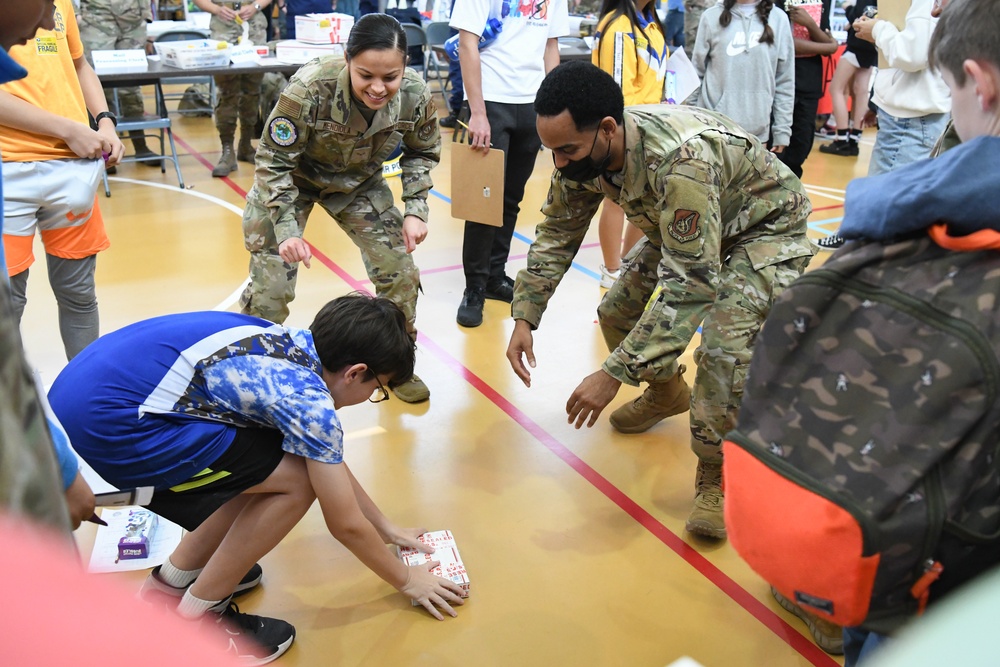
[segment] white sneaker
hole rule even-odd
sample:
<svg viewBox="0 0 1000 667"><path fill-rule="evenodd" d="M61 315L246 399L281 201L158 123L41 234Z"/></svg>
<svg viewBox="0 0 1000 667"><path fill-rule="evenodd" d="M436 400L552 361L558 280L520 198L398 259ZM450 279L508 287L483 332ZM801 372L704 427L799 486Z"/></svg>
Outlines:
<svg viewBox="0 0 1000 667"><path fill-rule="evenodd" d="M608 271L603 264L600 267L601 277L600 282L600 286L605 289L610 289L620 276L621 269L615 270L614 272Z"/></svg>

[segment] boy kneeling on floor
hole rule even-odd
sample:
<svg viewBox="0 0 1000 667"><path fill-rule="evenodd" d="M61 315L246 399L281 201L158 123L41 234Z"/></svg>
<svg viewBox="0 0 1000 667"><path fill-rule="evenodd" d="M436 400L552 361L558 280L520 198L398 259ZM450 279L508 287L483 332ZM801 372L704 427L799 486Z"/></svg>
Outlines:
<svg viewBox="0 0 1000 667"><path fill-rule="evenodd" d="M405 316L390 300L352 293L324 305L308 330L289 328L247 315L224 312L201 312L163 316L131 325L94 341L63 370L50 391L50 401L78 453L104 478L118 487L156 486L150 509L189 530L164 566L154 570L142 588L145 597L166 593L178 600L177 610L183 617L222 624L229 633L225 643L254 665L272 661L287 650L296 630L284 621L240 613L230 597L257 584L261 578L257 561L277 545L318 498L329 532L383 579L442 619L438 607L455 617L451 604L462 604L458 585L428 572L436 563L407 568L388 551L385 543L431 550L416 539L423 529L398 527L382 514L343 461L343 432L337 412L341 407L389 399L386 387L408 381L414 367L414 344L407 333Z"/></svg>

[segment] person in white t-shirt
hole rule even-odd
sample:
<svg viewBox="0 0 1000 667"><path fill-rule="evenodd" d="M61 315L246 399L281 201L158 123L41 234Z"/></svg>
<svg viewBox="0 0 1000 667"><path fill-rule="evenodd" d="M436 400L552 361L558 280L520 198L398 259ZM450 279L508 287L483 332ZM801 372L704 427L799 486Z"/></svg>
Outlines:
<svg viewBox="0 0 1000 667"><path fill-rule="evenodd" d="M506 275L505 267L526 181L530 176L541 144L535 128L534 97L544 75L559 64L558 37L568 35L568 0L461 0L453 9L450 25L459 31L459 55L465 92L462 114L473 148L486 152L490 147L505 151L503 226L499 228L470 221L465 222L463 253L466 288L457 316L458 324L475 328L482 323L485 298L511 302L513 297L513 280ZM480 50L480 39L490 19L499 19L501 27L494 40Z"/></svg>

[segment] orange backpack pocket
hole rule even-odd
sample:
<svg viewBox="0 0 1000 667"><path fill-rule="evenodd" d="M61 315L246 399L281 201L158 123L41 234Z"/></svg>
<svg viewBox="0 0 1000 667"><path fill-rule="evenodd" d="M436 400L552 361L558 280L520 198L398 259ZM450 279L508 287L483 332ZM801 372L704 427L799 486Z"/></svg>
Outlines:
<svg viewBox="0 0 1000 667"><path fill-rule="evenodd" d="M866 554L866 541L863 527L855 517L840 505L787 478L767 465L736 442L728 440L723 443L725 491L725 521L730 542L739 555L762 577L786 597L811 612L842 626L860 625L867 617L880 557L878 553Z"/></svg>

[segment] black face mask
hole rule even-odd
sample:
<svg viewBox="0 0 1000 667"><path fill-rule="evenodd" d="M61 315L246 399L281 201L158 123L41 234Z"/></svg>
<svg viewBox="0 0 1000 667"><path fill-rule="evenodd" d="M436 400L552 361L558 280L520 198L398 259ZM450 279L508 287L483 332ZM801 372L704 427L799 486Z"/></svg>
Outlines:
<svg viewBox="0 0 1000 667"><path fill-rule="evenodd" d="M573 161L568 161L566 165L557 168L564 177L570 180L578 182L584 182L594 180L603 174L611 160L610 150L611 144L609 139L606 155L599 163L595 161L591 155L596 145L596 141L600 133L600 128L598 128L590 151L586 157Z"/></svg>

